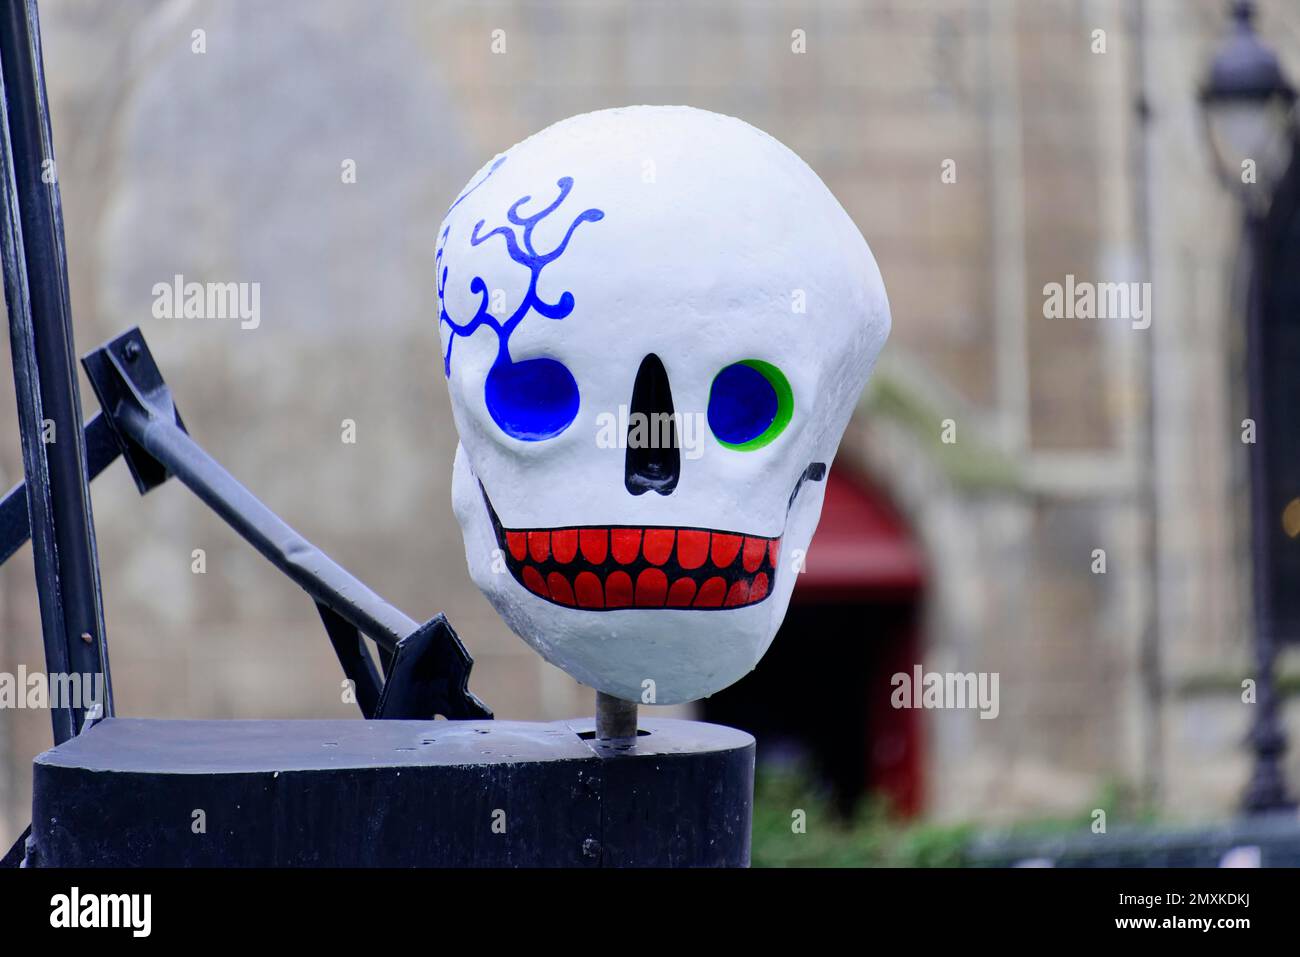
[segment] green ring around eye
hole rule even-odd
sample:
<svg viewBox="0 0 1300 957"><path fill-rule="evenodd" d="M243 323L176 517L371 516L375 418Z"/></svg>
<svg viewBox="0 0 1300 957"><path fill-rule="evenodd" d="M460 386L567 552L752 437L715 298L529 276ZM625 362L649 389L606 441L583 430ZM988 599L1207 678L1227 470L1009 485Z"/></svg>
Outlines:
<svg viewBox="0 0 1300 957"><path fill-rule="evenodd" d="M751 451L759 449L774 441L791 422L793 411L793 396L789 381L780 369L768 362L756 359L748 359L728 365L716 375L711 386L708 410L708 421L715 437L723 447L738 451Z"/></svg>

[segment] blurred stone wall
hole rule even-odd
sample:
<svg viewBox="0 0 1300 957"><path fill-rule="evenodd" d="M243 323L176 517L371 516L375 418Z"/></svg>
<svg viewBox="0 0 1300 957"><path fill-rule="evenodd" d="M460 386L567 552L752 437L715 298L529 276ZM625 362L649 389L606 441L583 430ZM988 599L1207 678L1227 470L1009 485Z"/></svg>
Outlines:
<svg viewBox="0 0 1300 957"><path fill-rule="evenodd" d="M508 633L469 581L448 495L455 436L439 371L431 250L442 213L470 175L492 154L568 114L631 103L683 103L739 116L786 142L826 180L872 244L890 293L895 329L878 377L913 413L890 417L877 389L847 441L842 461L871 470L910 517L933 567L925 641L926 668L1001 672L1001 718L940 711L927 714L927 803L935 816L1000 817L1079 811L1115 783L1182 815L1225 810L1244 782L1246 710L1231 689L1249 650L1238 504L1244 488L1235 449L1228 279L1235 214L1212 180L1196 124L1194 87L1224 22L1219 0L907 0L689 3L168 0L44 0L41 11L79 349L142 326L192 433L274 510L414 618L445 610L477 658L472 687L505 718L551 718L588 711L591 696ZM310 602L173 482L141 501L120 464L94 484L116 697L122 714L201 717L348 716L337 667ZM1153 327L1044 320L1042 287L1069 274L1094 281L1153 280ZM154 319L152 287L178 273L191 281L259 281L263 321ZM26 823L31 757L49 743L44 712L0 713L0 844ZM0 569L0 671L43 663L27 550ZM1262 28L1300 77L1300 15L1284 0L1263 3ZM0 376L0 469L11 482L22 475L9 378ZM958 423L958 443L936 443L944 419ZM1092 549L1107 549L1107 575L1091 574ZM194 549L205 550L206 574L192 573ZM356 444L342 442L343 420L355 421Z"/></svg>

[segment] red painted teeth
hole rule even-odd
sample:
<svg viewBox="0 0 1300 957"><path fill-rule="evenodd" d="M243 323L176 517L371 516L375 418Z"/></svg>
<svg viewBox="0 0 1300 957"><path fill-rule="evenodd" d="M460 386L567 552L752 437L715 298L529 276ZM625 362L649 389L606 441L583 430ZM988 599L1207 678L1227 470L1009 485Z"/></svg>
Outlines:
<svg viewBox="0 0 1300 957"><path fill-rule="evenodd" d="M529 590L543 597L549 597L549 591L545 581L535 567L531 566L525 566L522 571L522 581Z"/></svg>
<svg viewBox="0 0 1300 957"><path fill-rule="evenodd" d="M632 581L629 575L624 571L619 570L609 573L606 578L605 587L605 608L611 609L631 607L632 601Z"/></svg>
<svg viewBox="0 0 1300 957"><path fill-rule="evenodd" d="M605 528L580 529L579 537L581 552L584 559L591 564L598 565L604 563L608 552L608 532Z"/></svg>
<svg viewBox="0 0 1300 957"><path fill-rule="evenodd" d="M575 559L578 549L578 531L571 529L558 530L551 533L551 551L556 560L562 564L567 564Z"/></svg>
<svg viewBox="0 0 1300 957"><path fill-rule="evenodd" d="M701 567L709 557L709 548L710 532L696 529L687 529L679 532L677 536L678 542L678 561L683 569L691 570Z"/></svg>
<svg viewBox="0 0 1300 957"><path fill-rule="evenodd" d="M668 583L666 575L657 568L647 568L639 573L636 583L636 607L663 607L668 589Z"/></svg>
<svg viewBox="0 0 1300 957"><path fill-rule="evenodd" d="M567 578L557 571L553 571L547 577L547 584L552 600L562 605L571 606L575 605L573 591Z"/></svg>
<svg viewBox="0 0 1300 957"><path fill-rule="evenodd" d="M529 591L555 604L589 610L612 610L630 608L713 609L745 607L764 600L769 595L779 553L780 539L693 528L629 527L625 526L528 530L495 529L512 573Z"/></svg>
<svg viewBox="0 0 1300 957"><path fill-rule="evenodd" d="M511 555L517 560L521 560L527 555L527 536L525 532L511 531L505 533L506 540L508 549Z"/></svg>
<svg viewBox="0 0 1300 957"><path fill-rule="evenodd" d="M727 568L736 557L740 550L743 540L742 536L729 534L713 533L712 538L711 551L710 556L714 564L720 568Z"/></svg>
<svg viewBox="0 0 1300 957"><path fill-rule="evenodd" d="M647 561L656 566L663 565L671 555L676 532L672 529L647 529L644 534L643 554Z"/></svg>
<svg viewBox="0 0 1300 957"><path fill-rule="evenodd" d="M611 542L611 552L616 562L624 565L633 563L640 554L642 529L619 528L611 530L610 536Z"/></svg>
<svg viewBox="0 0 1300 957"><path fill-rule="evenodd" d="M669 590L666 603L666 607L679 608L690 607L694 599L697 589L694 580L688 577L676 579Z"/></svg>
<svg viewBox="0 0 1300 957"><path fill-rule="evenodd" d="M742 580L732 583L729 590L724 604L728 607L742 606L749 603L750 584L749 581Z"/></svg>
<svg viewBox="0 0 1300 957"><path fill-rule="evenodd" d="M716 608L721 607L726 595L727 588L725 579L715 576L706 580L701 586L692 607L701 608Z"/></svg>
<svg viewBox="0 0 1300 957"><path fill-rule="evenodd" d="M578 574L575 579L575 593L579 607L586 608L600 609L605 607L603 587L598 576L590 571L585 571Z"/></svg>

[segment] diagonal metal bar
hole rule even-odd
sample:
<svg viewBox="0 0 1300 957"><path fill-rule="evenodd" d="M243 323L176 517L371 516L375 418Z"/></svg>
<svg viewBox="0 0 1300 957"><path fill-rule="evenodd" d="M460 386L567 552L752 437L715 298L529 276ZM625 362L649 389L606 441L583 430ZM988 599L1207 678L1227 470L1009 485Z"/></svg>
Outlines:
<svg viewBox="0 0 1300 957"><path fill-rule="evenodd" d="M142 491L173 474L232 528L320 604L325 606L392 653L400 641L418 628L418 623L376 594L275 514L190 437L180 421L170 394L138 329L133 329L86 355L82 361L103 409L121 439L129 465Z"/></svg>
<svg viewBox="0 0 1300 957"><path fill-rule="evenodd" d="M30 521L28 513L26 481L17 484L0 501L0 565L5 562L22 547L30 537ZM87 424L85 430L88 477L92 481L121 455L121 449L109 422L102 413L97 413Z"/></svg>
<svg viewBox="0 0 1300 957"><path fill-rule="evenodd" d="M34 0L6 0L0 4L0 242L26 482L29 520L48 674L102 674L103 714L113 714L96 547L88 484L82 413L77 386L61 205L44 80L37 12ZM63 742L81 730L87 702L52 702L51 713L55 743Z"/></svg>
<svg viewBox="0 0 1300 957"><path fill-rule="evenodd" d="M313 598L345 674L356 683L357 701L365 717L431 718L435 713L450 718L492 718L492 712L467 689L472 659L443 615L420 625L383 599L284 522L240 483L188 435L166 384L139 330L134 328L83 356L83 365L103 408L103 416L142 494L174 475L230 526ZM383 683L361 635L374 639L386 679Z"/></svg>

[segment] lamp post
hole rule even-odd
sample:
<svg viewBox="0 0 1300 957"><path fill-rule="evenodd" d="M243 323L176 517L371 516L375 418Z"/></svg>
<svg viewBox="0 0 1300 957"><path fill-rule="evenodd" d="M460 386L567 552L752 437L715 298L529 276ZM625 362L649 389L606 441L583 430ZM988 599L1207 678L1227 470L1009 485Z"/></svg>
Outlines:
<svg viewBox="0 0 1300 957"><path fill-rule="evenodd" d="M1267 468L1270 437L1265 399L1264 364L1264 292L1267 274L1266 222L1276 188L1290 165L1296 139L1294 116L1296 92L1284 76L1274 53L1261 42L1253 27L1254 3L1242 0L1231 5L1233 29L1214 57L1199 96L1209 142L1220 178L1241 202L1245 213L1244 232L1250 266L1246 312L1246 353L1249 413L1255 422L1255 444L1250 463L1250 513L1257 697L1250 742L1255 756L1252 774L1242 805L1248 813L1290 810L1296 807L1287 794L1283 763L1287 742L1279 711L1274 675L1278 638L1272 612L1269 539L1273 521L1267 502Z"/></svg>

